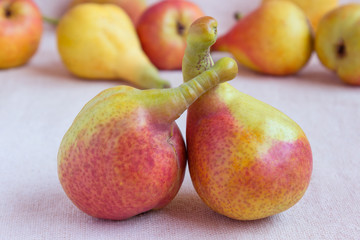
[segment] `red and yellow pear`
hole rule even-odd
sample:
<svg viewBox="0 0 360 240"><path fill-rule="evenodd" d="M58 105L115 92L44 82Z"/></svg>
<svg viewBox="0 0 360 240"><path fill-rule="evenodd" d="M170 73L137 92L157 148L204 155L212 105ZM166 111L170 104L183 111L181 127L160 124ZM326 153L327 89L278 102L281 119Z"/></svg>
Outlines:
<svg viewBox="0 0 360 240"><path fill-rule="evenodd" d="M141 90L126 86L120 86L107 89L96 96L86 104L77 116L63 138L58 153L58 173L61 184L66 194L77 207L89 215L98 218L117 220L122 220L150 210L164 207L175 197L183 181L186 164L186 153L184 141L175 120L201 95L221 82L233 79L237 73L237 64L232 58L222 58L212 68L178 87L170 89L159 89Z"/></svg>
<svg viewBox="0 0 360 240"><path fill-rule="evenodd" d="M360 86L360 7L360 3L350 3L337 8L325 15L320 22L318 28L315 39L315 51L322 64L329 69L335 72L343 82L351 85Z"/></svg>
<svg viewBox="0 0 360 240"><path fill-rule="evenodd" d="M338 4L338 0L287 0L296 4L304 11L307 16L314 31L318 30L317 29L318 24L321 18L327 13L332 10L336 8ZM272 1L274 0L263 0L263 2Z"/></svg>
<svg viewBox="0 0 360 240"><path fill-rule="evenodd" d="M190 106L187 113L187 123L186 134L189 170L194 187L201 198L210 208L219 213L234 219L243 220L251 220L264 218L284 211L291 207L301 199L309 184L312 171L312 153L308 139L298 124L283 113L271 106L237 90L228 83L222 83L206 93ZM185 82L211 67L212 60L208 50L216 40L216 33L203 31L204 27L197 29L199 25L208 25L207 29L214 29L217 23L215 19L207 17L199 19L190 27L186 51L183 63L183 74ZM197 39L207 39L201 47L195 44Z"/></svg>
<svg viewBox="0 0 360 240"><path fill-rule="evenodd" d="M298 6L291 2L283 0L265 2L252 12L240 19L232 29L224 35L219 38L212 48L212 50L219 51L226 51L231 53L239 63L257 72L267 74L280 76L294 74L303 68L308 61L313 50L313 40L311 28L305 14Z"/></svg>

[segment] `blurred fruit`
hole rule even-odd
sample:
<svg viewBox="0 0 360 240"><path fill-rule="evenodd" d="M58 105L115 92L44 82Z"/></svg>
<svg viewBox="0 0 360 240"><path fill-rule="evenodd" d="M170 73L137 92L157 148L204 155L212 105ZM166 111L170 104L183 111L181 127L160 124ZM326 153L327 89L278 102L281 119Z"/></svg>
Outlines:
<svg viewBox="0 0 360 240"><path fill-rule="evenodd" d="M73 0L71 3L70 8L83 3L89 3L110 4L114 4L122 8L129 16L134 24L136 24L141 15L144 11L146 9L147 5L145 0Z"/></svg>
<svg viewBox="0 0 360 240"><path fill-rule="evenodd" d="M162 88L170 85L167 81L160 79L158 71L151 63L142 50L136 31L128 15L120 8L114 5L106 4L84 3L70 9L61 19L57 28L57 39L58 49L65 66L75 75L83 78L92 79L123 79L141 88Z"/></svg>
<svg viewBox="0 0 360 240"><path fill-rule="evenodd" d="M143 49L152 62L157 68L166 70L181 69L182 60L186 46L186 35L189 27L193 21L204 15L197 5L188 1L180 0L164 0L166 1L161 1L149 7L140 18L137 27L137 31Z"/></svg>
<svg viewBox="0 0 360 240"><path fill-rule="evenodd" d="M288 0L295 3L304 11L308 18L314 31L318 30L317 29L318 24L321 18L328 12L337 7L338 3L338 0ZM263 0L263 2L272 1L270 0Z"/></svg>
<svg viewBox="0 0 360 240"><path fill-rule="evenodd" d="M239 20L235 26L226 34L218 39L212 49L222 51L228 51L234 55L238 62L251 69L258 72L274 75L287 75L295 73L302 69L309 59L313 50L311 28L308 23L305 15L301 9L293 3L283 0L269 1L264 3L248 15Z"/></svg>
<svg viewBox="0 0 360 240"><path fill-rule="evenodd" d="M356 3L352 3L350 4L344 5L337 8L330 12L320 21L316 35L315 42L315 49L320 60L326 67L336 72L337 74L343 82L353 85L360 85L360 4Z"/></svg>
<svg viewBox="0 0 360 240"><path fill-rule="evenodd" d="M36 4L31 0L1 0L0 3L0 68L10 68L19 66L27 63L32 56L36 53L42 36L43 26L41 14Z"/></svg>

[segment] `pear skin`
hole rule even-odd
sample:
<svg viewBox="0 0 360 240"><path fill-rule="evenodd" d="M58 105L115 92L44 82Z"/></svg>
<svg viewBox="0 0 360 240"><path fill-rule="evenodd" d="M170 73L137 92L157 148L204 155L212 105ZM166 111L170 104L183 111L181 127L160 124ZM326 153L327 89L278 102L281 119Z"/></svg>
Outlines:
<svg viewBox="0 0 360 240"><path fill-rule="evenodd" d="M319 24L315 39L315 50L319 59L323 65L329 69L334 71L344 83L351 85L360 86L360 30L359 26L360 22L360 3L351 3L339 7L328 13L321 20Z"/></svg>
<svg viewBox="0 0 360 240"><path fill-rule="evenodd" d="M291 2L283 0L265 2L248 15L238 21L234 27L224 35L219 38L213 46L211 50L230 52L239 63L257 72L265 74L282 76L296 73L303 68L310 58L313 48L313 39L311 29L306 16L298 6Z"/></svg>
<svg viewBox="0 0 360 240"><path fill-rule="evenodd" d="M175 197L183 181L186 164L186 151L184 142L179 129L174 121L200 96L220 82L230 80L236 76L238 69L235 61L229 58L224 58L215 63L214 67L176 88L141 90L126 86L120 86L107 89L96 96L84 106L63 138L58 153L58 174L60 182L66 194L77 207L89 215L98 218L117 220L122 220L150 210L164 207Z"/></svg>
<svg viewBox="0 0 360 240"><path fill-rule="evenodd" d="M316 32L318 24L321 19L324 15L338 6L338 0L287 0L296 4L304 11L308 18L311 24L313 30ZM263 2L272 1L274 0L263 0Z"/></svg>
<svg viewBox="0 0 360 240"><path fill-rule="evenodd" d="M219 213L235 219L244 220L251 220L263 218L285 211L299 201L304 194L309 184L312 170L312 155L310 145L304 133L298 125L284 114L270 106L235 89L229 84L221 84L204 98L200 98L197 102L197 106L201 106L201 110L194 112L193 107L188 115L187 141L189 161L189 169L194 187L204 202L214 210Z"/></svg>
<svg viewBox="0 0 360 240"><path fill-rule="evenodd" d="M135 85L140 88L159 88L168 87L169 83L159 77L158 70L154 67L145 54L142 49L133 24L127 14L120 8L111 4L106 4L84 3L71 8L61 19L57 27L57 42L58 48L62 61L70 72L79 77L89 79L94 79L125 80Z"/></svg>
<svg viewBox="0 0 360 240"><path fill-rule="evenodd" d="M73 0L70 5L69 8L71 8L79 4L88 3L110 4L118 5L117 6L122 8L129 16L133 23L136 25L140 17L144 11L146 9L147 5L145 0Z"/></svg>
<svg viewBox="0 0 360 240"><path fill-rule="evenodd" d="M283 113L269 105L260 101L237 90L228 83L222 83L209 91L192 104L188 109L186 134L189 170L194 187L205 204L215 211L230 218L241 220L251 220L264 218L284 211L292 206L302 198L309 184L312 171L312 154L310 145L303 131L296 123ZM185 82L210 67L212 60L206 45L200 48L196 45L196 39L210 38L207 45L209 49L216 39L216 34L207 33L206 29L210 29L216 26L216 21L211 18L202 18L193 23L189 31L187 49L183 62L184 76ZM196 63L202 63L200 68Z"/></svg>

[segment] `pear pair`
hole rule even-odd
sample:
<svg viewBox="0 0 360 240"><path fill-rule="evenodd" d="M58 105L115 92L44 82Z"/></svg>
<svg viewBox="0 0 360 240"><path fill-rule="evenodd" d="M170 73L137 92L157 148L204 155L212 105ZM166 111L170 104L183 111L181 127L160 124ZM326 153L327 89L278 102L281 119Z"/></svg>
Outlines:
<svg viewBox="0 0 360 240"><path fill-rule="evenodd" d="M237 73L237 66L233 59L223 58L214 64L210 54L210 47L216 41L217 21L210 17L204 17L195 21L190 27L187 40L187 47L183 61L183 74L185 83L177 88L165 89L140 90L123 86L111 88L101 93L84 106L63 138L58 155L58 172L60 181L66 193L75 205L88 214L95 217L116 220L129 218L143 212L164 207L174 198L180 187L184 176L187 154L192 182L198 194L207 205L217 212L235 219L246 220L263 218L284 211L296 203L304 194L309 183L312 169L312 156L309 142L300 127L286 115L266 104L238 91L226 83L215 86L220 83L234 78ZM186 136L188 152L186 153L184 142L175 121L188 107L188 114Z"/></svg>

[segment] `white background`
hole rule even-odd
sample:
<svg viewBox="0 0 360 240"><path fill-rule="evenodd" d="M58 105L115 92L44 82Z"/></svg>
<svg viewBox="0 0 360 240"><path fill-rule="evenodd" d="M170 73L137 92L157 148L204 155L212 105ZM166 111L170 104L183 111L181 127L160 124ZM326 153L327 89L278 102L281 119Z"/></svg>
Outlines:
<svg viewBox="0 0 360 240"><path fill-rule="evenodd" d="M0 71L0 239L360 239L360 209L358 204L360 197L360 88L345 85L335 75L323 68L314 54L309 63L302 71L295 75L286 77L271 77L254 73L241 67L237 78L230 82L237 89L272 105L279 109L295 120L303 129L307 135L312 147L314 163L314 168L310 185L303 199L292 208L280 214L262 220L245 222L233 220L215 213L202 203L194 190L187 171L182 188L175 199L164 209L147 213L124 221L107 221L95 219L81 212L72 204L63 191L58 180L56 157L60 141L76 115L85 103L102 90L122 83L121 82L101 81L90 82L72 77L61 63L56 47L55 30L47 25L39 50L32 60L25 66L13 69ZM220 35L225 32L234 24L233 13L239 11L245 14L258 6L259 1L218 0L192 0L201 7L206 14L218 19ZM52 1L38 0L36 1L46 16L59 16L69 1ZM168 79L175 87L182 82L181 71L161 71L161 77ZM177 121L184 135L186 112ZM215 54L216 59L227 54Z"/></svg>

